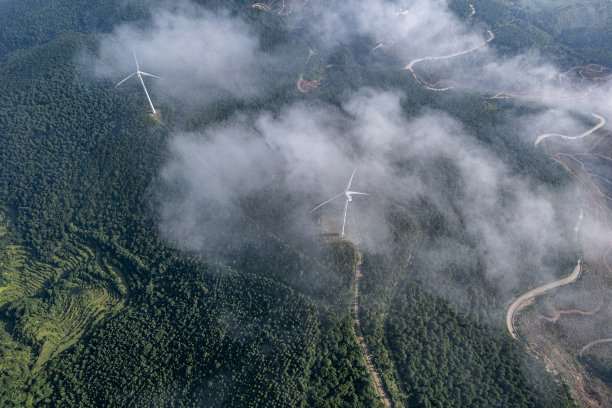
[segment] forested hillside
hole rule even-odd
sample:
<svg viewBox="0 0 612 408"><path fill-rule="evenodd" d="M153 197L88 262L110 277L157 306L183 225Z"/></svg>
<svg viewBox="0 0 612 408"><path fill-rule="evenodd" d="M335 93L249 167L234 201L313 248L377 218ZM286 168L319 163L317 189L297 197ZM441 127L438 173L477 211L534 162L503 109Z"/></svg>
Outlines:
<svg viewBox="0 0 612 408"><path fill-rule="evenodd" d="M151 86L162 120L149 116L142 90L136 82L117 91L112 80L99 77L87 56L96 55L105 36L126 21L144 25L164 2L55 0L51 2L5 0L0 5L0 406L39 406L382 407L356 335L353 314L353 289L357 251L363 252L362 319L363 334L394 406L570 407L577 404L563 379L548 372L505 332L500 310L512 295L487 280L485 251L480 249L481 237L470 229L458 207L461 185L455 165L445 156L418 163L386 152L395 174L417 173L450 198L442 205L416 193L411 200L396 200L385 186L371 191L371 201L361 201L363 208L379 210L389 229L385 245L371 246L321 235L318 215L307 216L308 228L296 222L292 210L317 197L309 192L298 196L269 188L230 198L240 210L224 234L202 247L183 245L160 226L162 195L176 196L186 192L166 181L164 170L174 154L169 148L177 132L204 132L261 115L257 127L267 118L282 115L291 104L341 112L346 122L324 118L346 131L347 145L356 132L348 123L359 115L347 112L346 94L364 88L386 91L402 89L399 116L410 119L429 111L443 112L469 134L475 146L486 146L511 174L552 189L566 187L571 179L545 153L523 143L509 118L516 113L537 114L540 108L507 101L490 101L475 92L436 93L425 90L412 74L399 70L397 53L371 54L372 37L325 44L298 20L254 9L249 1L198 1L198 7L221 10L246 22L249 34L260 38L259 52L275 53L275 69L261 75L267 91L247 98L226 94L214 103L185 107L178 97ZM524 31L525 17L498 3L474 1L481 18L500 34L499 52L514 52L529 45L511 33ZM537 41L560 65L588 60L596 48L542 34ZM470 264L441 265L429 256L441 239L460 242L473 256ZM300 74L308 81L323 78L321 87L304 93L295 87ZM528 30L552 30L557 23L539 15ZM451 287L465 289L458 297L444 292ZM299 55L303 60L285 62L278 57ZM466 4L454 0L452 7L465 13ZM315 235L297 233L301 229L316 229ZM457 210L453 219L440 208ZM557 31L558 38L566 39L568 30ZM604 54L597 63L612 62ZM557 263L572 263L563 256Z"/></svg>

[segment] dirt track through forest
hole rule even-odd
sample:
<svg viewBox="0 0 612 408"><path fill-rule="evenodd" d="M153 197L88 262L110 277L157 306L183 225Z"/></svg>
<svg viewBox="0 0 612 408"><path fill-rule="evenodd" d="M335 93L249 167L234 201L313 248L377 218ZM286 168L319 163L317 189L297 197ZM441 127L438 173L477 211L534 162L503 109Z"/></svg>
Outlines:
<svg viewBox="0 0 612 408"><path fill-rule="evenodd" d="M482 43L467 50L461 51L451 54L443 56L433 56L425 57L414 59L402 69L409 70L413 75L417 81L422 82L418 77L414 70L414 66L419 63L424 61L428 61L441 60L448 59L468 54L482 47L494 39L495 37L494 33L490 30L487 30L489 38ZM451 87L441 88L436 88L423 84L427 89L434 91L442 91L449 90Z"/></svg>
<svg viewBox="0 0 612 408"><path fill-rule="evenodd" d="M606 120L601 116L593 113L592 116L599 120L599 123L587 131L577 136L569 136L558 134L542 134L538 136L534 142L536 146L542 141L550 137L559 137L563 139L570 140L574 140L586 137L602 127L606 124Z"/></svg>
<svg viewBox="0 0 612 408"><path fill-rule="evenodd" d="M580 257L577 262L576 266L571 274L565 278L546 284L531 290L515 300L508 309L506 317L506 322L507 328L514 339L519 339L518 335L514 327L514 317L515 313L532 302L535 297L545 293L552 289L575 282L579 277L582 269L581 262L582 262Z"/></svg>
<svg viewBox="0 0 612 408"><path fill-rule="evenodd" d="M607 338L605 339L601 339L593 341L584 346L579 352L580 356L583 356L584 352L585 352L590 348L596 345L605 343L612 342L612 338Z"/></svg>
<svg viewBox="0 0 612 408"><path fill-rule="evenodd" d="M363 351L365 360L373 379L378 395L386 407L391 407L390 401L383 388L381 379L373 363L362 332L360 323L359 306L359 294L360 280L362 276L361 271L361 267L363 259L361 252L357 251L357 257L355 267L354 292L354 313L355 327L359 342Z"/></svg>
<svg viewBox="0 0 612 408"><path fill-rule="evenodd" d="M582 94L562 99L567 100L586 98L593 90L608 80L610 69L602 66L592 65L576 67L559 76L560 86L565 87L569 86ZM529 348L542 356L547 362L547 367L551 367L556 372L556 367L561 367L573 391L577 393L580 401L588 406L601 407L599 403L592 398L594 388L585 389L589 376L581 374L572 367L564 366L562 356L556 348L551 348L555 352L552 356L544 350L536 351L536 344L530 344ZM511 304L507 311L506 320L507 328L513 338L526 342L516 331L514 327L515 314L523 308L532 303L536 297L556 288L575 282L580 277L582 270L582 260L580 256L572 273L567 277L544 285L529 291L518 298ZM606 195L592 179L597 178L608 184L612 184L610 180L600 175L589 173L583 163L575 155L564 154L577 162L585 172L589 182L586 181L578 174L560 157L561 153L557 153L553 160L561 164L578 182L586 187L586 191L592 195L596 195L603 199L604 203L599 205L595 196L591 197L593 199L596 216L607 213L608 208L606 200L612 200L610 196ZM417 75L414 66L424 61L431 61L447 59L471 53L493 40L495 36L492 31L488 30L489 38L481 44L470 49L444 56L416 58L402 69L409 70L417 81L426 89L439 92L449 90L450 86L442 88L428 83ZM558 134L543 134L538 136L534 142L536 146L542 141L548 138L557 137L568 140L576 140L592 134L606 125L606 120L593 112L592 116L599 120L598 124L578 136L570 136ZM557 312L554 317L548 320L555 322L563 315L570 314L593 315L601 311L605 303L605 286L601 299L593 310L589 311L572 310ZM490 99L508 98L527 99L544 99L540 96L531 96L529 92L516 94L499 91ZM581 356L590 348L599 344L612 342L612 338L605 338L590 342L579 351ZM612 272L612 268L608 265L606 258L612 247L603 255L603 262L608 272ZM572 82L572 75L574 71L580 80L580 86L575 86ZM474 6L470 4L470 14L468 18L472 18L475 13ZM612 133L608 133L600 136L600 141L606 137L610 137ZM590 152L599 142L583 154L594 156ZM607 155L600 157L612 161ZM580 221L576 228L576 235L580 226ZM406 11L398 14L407 14ZM373 49L380 48L381 44Z"/></svg>

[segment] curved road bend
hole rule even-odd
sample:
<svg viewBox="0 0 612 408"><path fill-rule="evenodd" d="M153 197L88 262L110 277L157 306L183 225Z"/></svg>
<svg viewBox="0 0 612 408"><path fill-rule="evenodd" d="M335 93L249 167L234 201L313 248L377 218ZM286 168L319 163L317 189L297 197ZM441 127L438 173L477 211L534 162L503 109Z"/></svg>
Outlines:
<svg viewBox="0 0 612 408"><path fill-rule="evenodd" d="M550 137L559 137L563 139L570 140L574 140L586 137L602 127L606 124L606 120L601 116L594 113L591 115L600 121L600 122L590 129L583 133L577 136L570 136L558 134L542 134L537 137L534 143L537 146L541 141Z"/></svg>
<svg viewBox="0 0 612 408"><path fill-rule="evenodd" d="M576 266L571 274L565 278L549 283L531 290L518 298L512 303L508 309L506 317L506 321L507 329L514 339L520 339L514 327L514 314L521 309L529 304L535 297L545 293L549 290L575 282L579 277L582 269L581 264L582 260L579 256Z"/></svg>
<svg viewBox="0 0 612 408"><path fill-rule="evenodd" d="M480 48L488 43L494 39L495 37L494 33L490 30L487 30L489 38L480 44L471 48L467 50L461 51L451 54L443 56L433 56L425 57L414 59L402 69L408 70L415 74L413 67L417 64L424 61L428 61L449 59L455 57L467 54L472 52Z"/></svg>
<svg viewBox="0 0 612 408"><path fill-rule="evenodd" d="M605 338L607 339L602 339L596 340L591 342L586 345L580 350L579 355L582 357L585 351L594 346L598 344L612 342L612 338Z"/></svg>
<svg viewBox="0 0 612 408"><path fill-rule="evenodd" d="M360 280L362 276L361 271L361 267L363 259L361 252L357 251L356 250L357 256L355 267L354 300L354 315L356 332L365 357L366 363L373 378L378 395L386 407L391 407L391 403L382 386L382 382L380 376L376 370L371 358L371 357L361 330L359 310L359 290Z"/></svg>

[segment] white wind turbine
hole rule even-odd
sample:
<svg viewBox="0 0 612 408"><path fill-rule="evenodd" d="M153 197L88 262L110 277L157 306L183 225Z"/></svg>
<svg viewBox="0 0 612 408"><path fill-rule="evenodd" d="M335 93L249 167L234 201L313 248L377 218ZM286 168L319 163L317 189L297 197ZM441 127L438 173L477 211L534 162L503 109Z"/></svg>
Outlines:
<svg viewBox="0 0 612 408"><path fill-rule="evenodd" d="M162 79L158 76L141 71L139 65L136 55L135 51L133 51L134 56L137 69L137 71L131 74L125 78L115 85L115 89L119 86L124 82L133 76L137 75L141 83L149 103L153 114L157 113L156 112L149 95L143 80L142 75L154 77L160 79Z"/></svg>
<svg viewBox="0 0 612 408"><path fill-rule="evenodd" d="M346 197L345 198L345 203L343 217L342 226L339 234L340 238L344 236L344 232L346 219L348 208L348 203L352 201L352 195L368 195L370 194L358 192L349 191L356 169L355 169L352 174L345 190L341 193L324 202L311 210L309 213L311 213L320 208L324 205L342 196Z"/></svg>

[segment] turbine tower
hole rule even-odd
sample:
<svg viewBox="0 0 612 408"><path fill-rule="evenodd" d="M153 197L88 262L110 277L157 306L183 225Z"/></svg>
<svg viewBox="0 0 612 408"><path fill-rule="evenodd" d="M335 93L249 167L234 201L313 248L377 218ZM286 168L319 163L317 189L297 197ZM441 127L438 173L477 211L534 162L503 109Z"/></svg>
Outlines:
<svg viewBox="0 0 612 408"><path fill-rule="evenodd" d="M344 236L345 225L348 209L348 205L352 200L352 195L370 195L366 193L350 191L350 188L356 169L355 169L352 174L345 190L341 193L335 196L312 209L309 213L311 213L337 198L344 196L345 198L345 204L344 208L342 225L340 231L339 236L342 237Z"/></svg>
<svg viewBox="0 0 612 408"><path fill-rule="evenodd" d="M156 111L153 105L150 97L143 80L142 75L153 77L160 79L162 79L158 76L141 71L139 65L136 55L135 51L133 51L134 56L137 69L137 71L131 74L125 78L115 85L115 89L119 86L124 82L133 76L137 75L141 83L148 101L151 108L152 113L155 115Z"/></svg>

